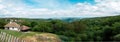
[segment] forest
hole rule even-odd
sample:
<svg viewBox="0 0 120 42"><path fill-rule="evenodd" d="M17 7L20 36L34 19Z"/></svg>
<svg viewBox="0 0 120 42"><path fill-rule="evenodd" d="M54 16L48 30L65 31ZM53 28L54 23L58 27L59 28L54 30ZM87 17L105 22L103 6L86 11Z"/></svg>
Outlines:
<svg viewBox="0 0 120 42"><path fill-rule="evenodd" d="M81 42L86 41L91 42L89 41L94 42L98 41L97 42L109 41L113 42L118 41L120 40L120 16L110 16L106 17L102 17L88 18L77 19L77 20L69 22L68 21L64 21L60 19L37 19L21 18L0 18L0 29L3 29L5 24L6 24L8 23L10 19L15 19L20 21L17 21L17 23L29 26L30 27L30 31L38 32L51 33L56 34L60 37L63 42Z"/></svg>

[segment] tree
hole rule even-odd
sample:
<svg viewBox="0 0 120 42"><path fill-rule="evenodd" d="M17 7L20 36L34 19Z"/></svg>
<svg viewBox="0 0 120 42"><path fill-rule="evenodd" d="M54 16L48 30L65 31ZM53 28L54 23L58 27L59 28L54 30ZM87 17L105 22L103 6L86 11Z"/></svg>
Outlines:
<svg viewBox="0 0 120 42"><path fill-rule="evenodd" d="M120 23L118 22L116 22L112 25L115 32L115 34L116 34L120 33Z"/></svg>
<svg viewBox="0 0 120 42"><path fill-rule="evenodd" d="M112 41L114 39L110 38L114 35L113 30L112 28L107 26L107 27L104 28L103 33L103 40L106 41Z"/></svg>
<svg viewBox="0 0 120 42"><path fill-rule="evenodd" d="M72 23L74 27L74 31L77 33L83 32L86 28L86 25L82 23L79 21L74 21L76 22L72 22Z"/></svg>
<svg viewBox="0 0 120 42"><path fill-rule="evenodd" d="M52 24L53 32L54 33L61 32L59 31L63 31L67 28L64 28L65 25L64 24L66 23L60 20L53 20L49 22Z"/></svg>
<svg viewBox="0 0 120 42"><path fill-rule="evenodd" d="M52 27L50 23L46 22L39 22L38 25L34 26L32 30L34 31L45 32L52 32Z"/></svg>
<svg viewBox="0 0 120 42"><path fill-rule="evenodd" d="M115 41L120 41L120 34L118 34L113 37Z"/></svg>
<svg viewBox="0 0 120 42"><path fill-rule="evenodd" d="M31 27L35 27L33 26L37 25L37 22L33 21L32 23L31 21Z"/></svg>
<svg viewBox="0 0 120 42"><path fill-rule="evenodd" d="M26 21L22 21L20 24L28 26L32 25L30 24L31 22L27 20Z"/></svg>
<svg viewBox="0 0 120 42"><path fill-rule="evenodd" d="M3 29L5 24L8 23L3 20L0 20L0 28Z"/></svg>

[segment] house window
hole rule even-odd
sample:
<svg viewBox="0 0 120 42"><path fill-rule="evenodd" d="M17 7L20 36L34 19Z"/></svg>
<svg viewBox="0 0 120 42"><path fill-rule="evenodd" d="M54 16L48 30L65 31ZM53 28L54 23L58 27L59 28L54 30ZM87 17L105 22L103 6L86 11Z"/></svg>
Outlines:
<svg viewBox="0 0 120 42"><path fill-rule="evenodd" d="M4 29L9 29L9 27L7 27Z"/></svg>
<svg viewBox="0 0 120 42"><path fill-rule="evenodd" d="M11 28L14 29L14 27Z"/></svg>
<svg viewBox="0 0 120 42"><path fill-rule="evenodd" d="M7 29L10 29L8 26Z"/></svg>

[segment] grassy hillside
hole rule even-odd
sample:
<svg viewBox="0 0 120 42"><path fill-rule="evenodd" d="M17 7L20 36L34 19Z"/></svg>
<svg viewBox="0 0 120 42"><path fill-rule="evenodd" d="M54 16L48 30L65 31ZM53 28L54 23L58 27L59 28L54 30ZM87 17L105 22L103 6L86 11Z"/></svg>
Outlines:
<svg viewBox="0 0 120 42"><path fill-rule="evenodd" d="M3 32L18 38L20 38L26 41L37 42L57 42L55 41L60 42L61 42L61 41L57 35L49 33L44 33L32 32L20 32L16 31L6 30L0 29L0 32ZM49 39L49 40L48 41L48 39Z"/></svg>

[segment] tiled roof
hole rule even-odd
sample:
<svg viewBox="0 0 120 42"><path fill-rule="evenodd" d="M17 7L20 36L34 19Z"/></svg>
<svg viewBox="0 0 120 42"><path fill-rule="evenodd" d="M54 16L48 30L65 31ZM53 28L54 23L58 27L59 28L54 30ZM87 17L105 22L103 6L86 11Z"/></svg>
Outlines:
<svg viewBox="0 0 120 42"><path fill-rule="evenodd" d="M20 25L14 22L12 22L7 24L3 27L11 27L20 28Z"/></svg>
<svg viewBox="0 0 120 42"><path fill-rule="evenodd" d="M22 27L21 25L21 30L28 30L30 27L23 25Z"/></svg>
<svg viewBox="0 0 120 42"><path fill-rule="evenodd" d="M23 25L22 26L18 24L15 22L11 22L7 24L3 27L10 27L19 28L21 30L28 30L30 27Z"/></svg>

